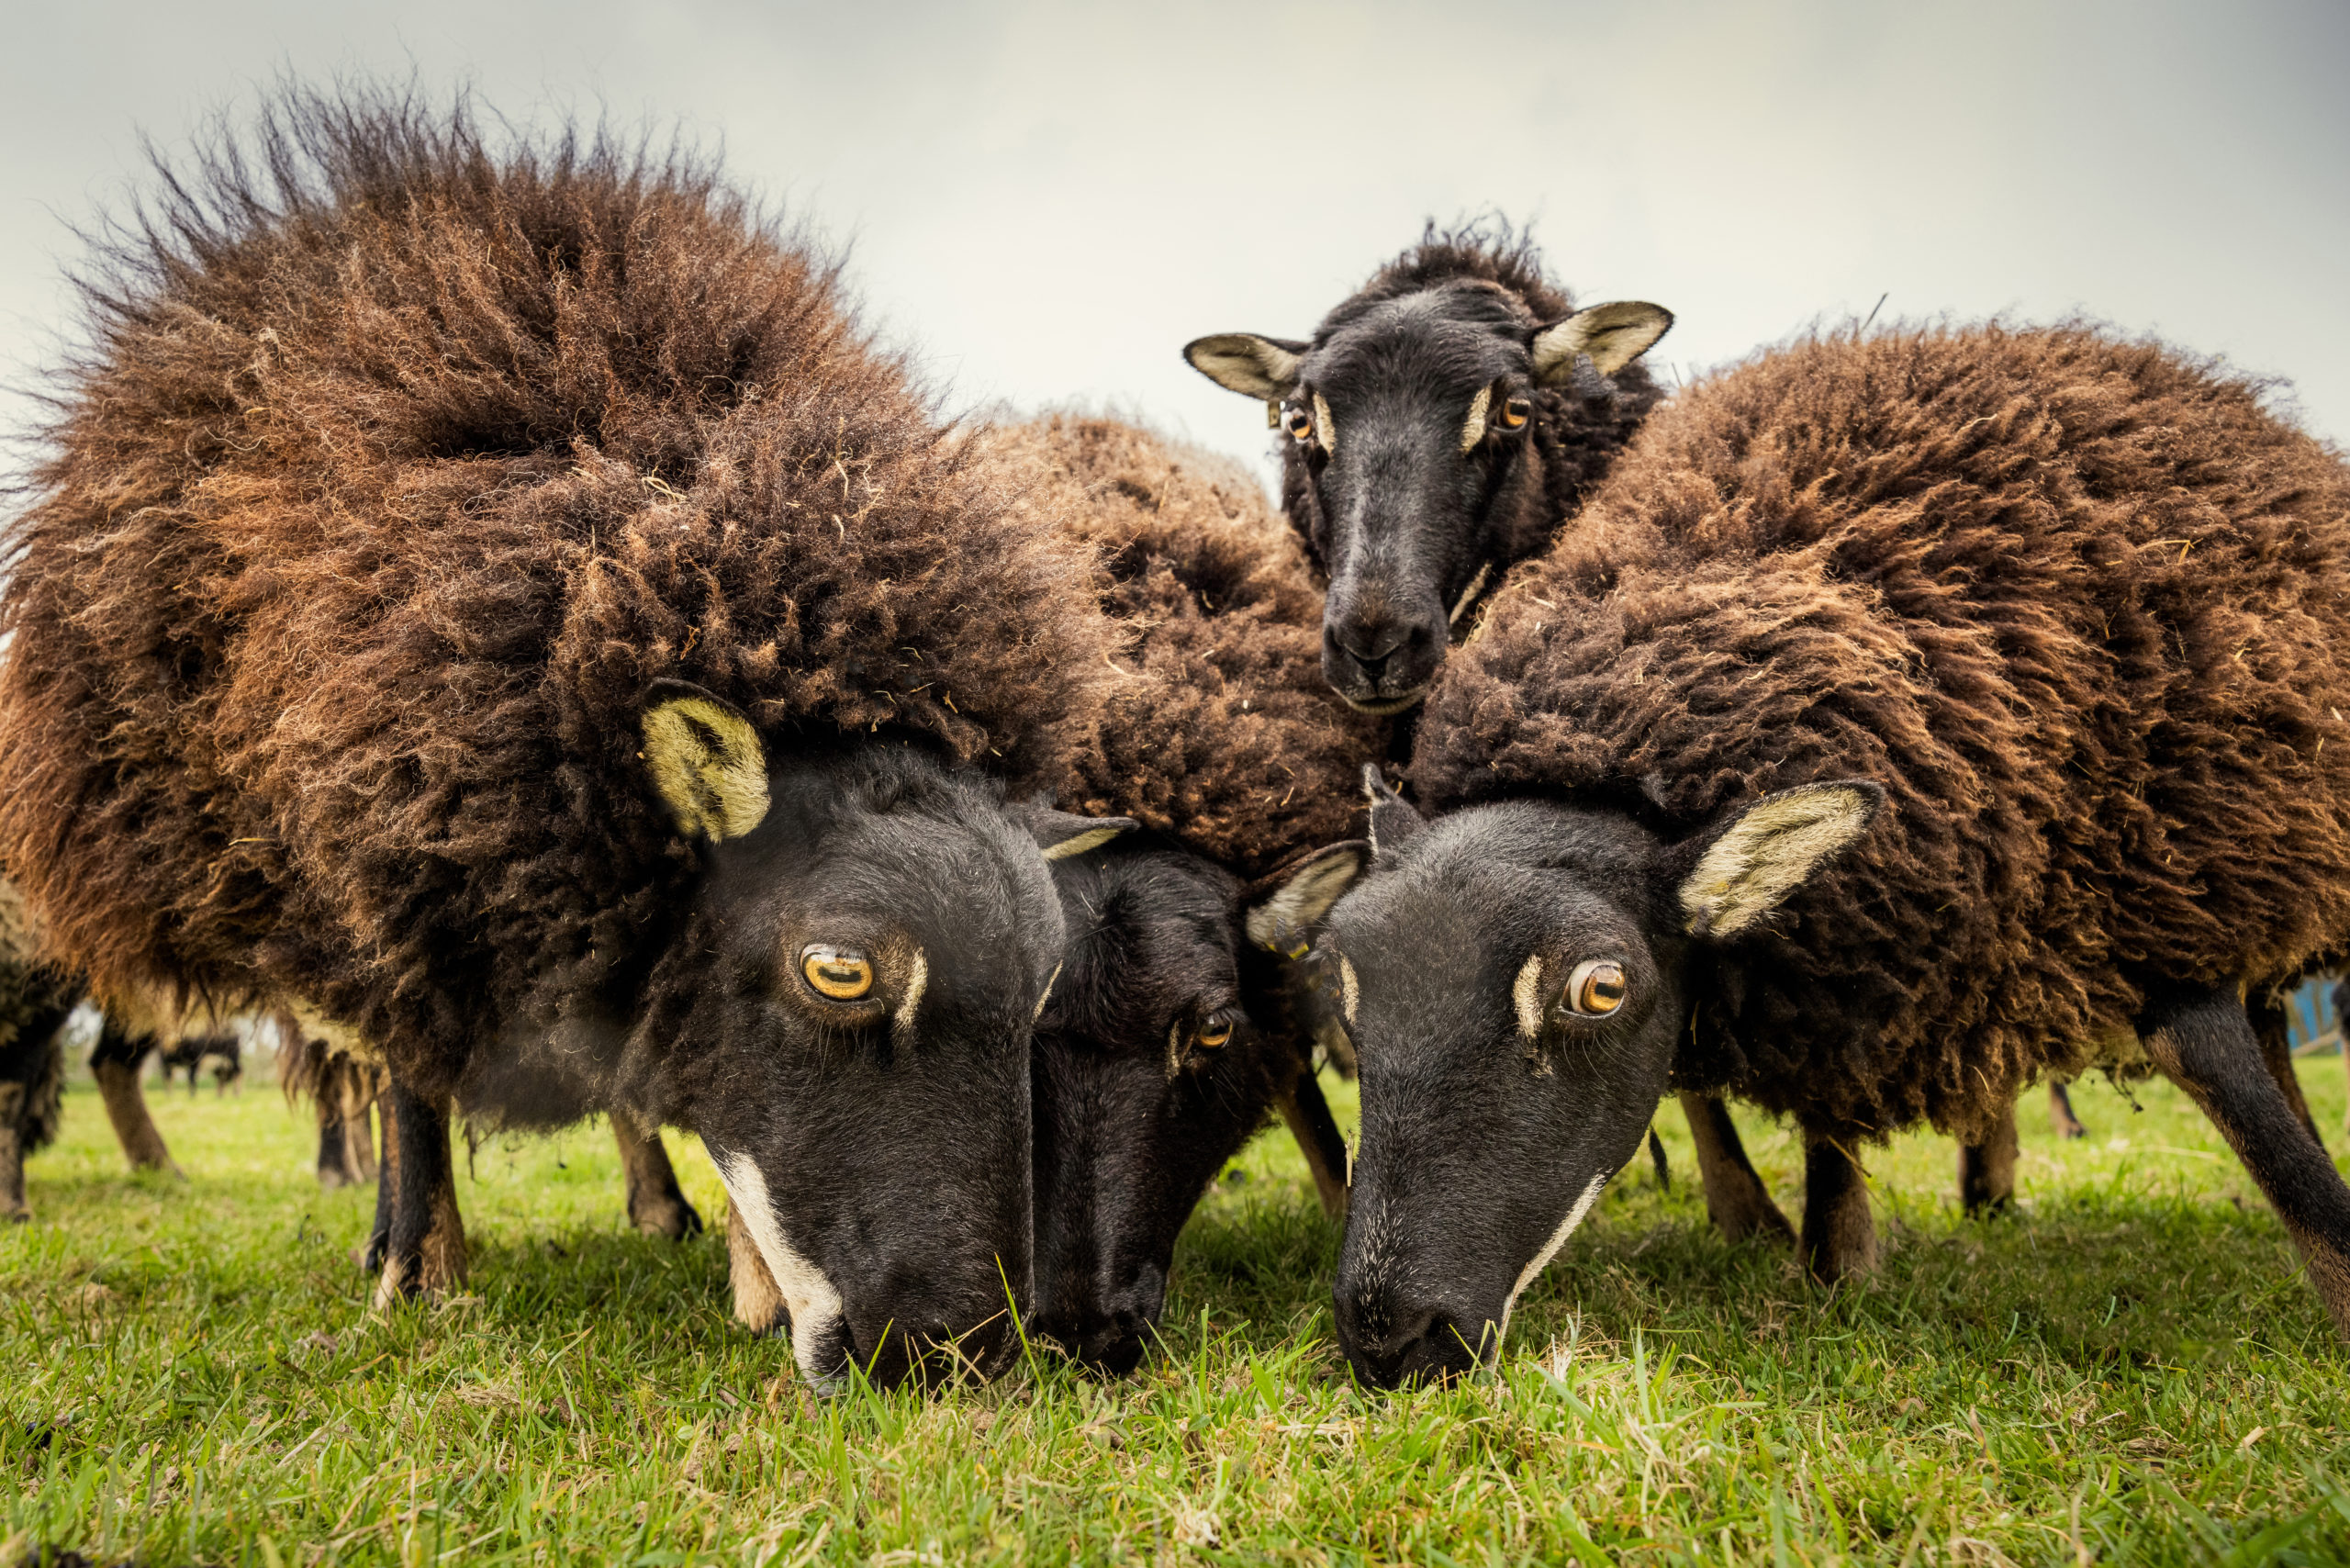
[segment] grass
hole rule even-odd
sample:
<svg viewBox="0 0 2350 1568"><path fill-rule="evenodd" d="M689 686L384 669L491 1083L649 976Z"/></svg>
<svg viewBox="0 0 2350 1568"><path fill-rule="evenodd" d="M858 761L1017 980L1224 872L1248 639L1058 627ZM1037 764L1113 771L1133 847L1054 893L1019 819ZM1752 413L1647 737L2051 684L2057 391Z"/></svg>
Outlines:
<svg viewBox="0 0 2350 1568"><path fill-rule="evenodd" d="M2090 1139L2060 1146L2027 1101L2020 1214L1984 1225L1955 1213L1951 1145L1910 1137L1870 1159L1887 1265L1860 1288L1816 1292L1784 1253L1718 1241L1689 1182L1663 1194L1643 1167L1613 1190L1524 1305L1500 1372L1469 1385L1391 1397L1359 1394L1337 1359L1326 1298L1337 1245L1283 1137L1260 1138L1222 1180L1186 1234L1171 1283L1163 1352L1133 1379L1100 1383L1043 1357L995 1385L945 1394L807 1396L779 1340L745 1338L726 1316L722 1242L665 1243L624 1230L616 1159L599 1129L480 1148L464 1190L476 1267L467 1294L377 1318L347 1253L370 1212L370 1192L319 1193L306 1171L308 1126L263 1086L232 1099L153 1095L187 1184L127 1177L93 1093L76 1086L62 1141L30 1166L36 1221L0 1237L0 1563L45 1547L152 1563L594 1562L744 1564L1235 1561L2049 1563L2350 1561L2350 1364L2275 1220L2211 1130L2167 1085L2076 1092ZM1783 1129L1748 1121L1749 1147L1782 1198L1793 1196L1799 1150ZM2302 1064L2322 1126L2343 1126L2343 1063ZM698 1149L671 1135L689 1194L714 1220L722 1193ZM1695 1168L1679 1114L1659 1116L1680 1173Z"/></svg>

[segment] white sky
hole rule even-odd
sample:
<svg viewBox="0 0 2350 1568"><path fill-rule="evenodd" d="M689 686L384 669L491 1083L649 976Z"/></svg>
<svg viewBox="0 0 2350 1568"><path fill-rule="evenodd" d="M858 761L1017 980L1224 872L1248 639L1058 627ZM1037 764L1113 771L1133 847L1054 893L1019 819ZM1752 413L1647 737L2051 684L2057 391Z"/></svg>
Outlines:
<svg viewBox="0 0 2350 1568"><path fill-rule="evenodd" d="M2250 4L1169 6L603 4L6 4L0 63L0 374L28 375L61 318L69 233L139 175L138 132L177 146L213 107L245 106L275 73L417 74L432 90L469 78L509 117L545 119L572 108L722 137L733 174L855 247L854 275L877 317L965 401L1084 402L1129 409L1239 455L1265 449L1261 410L1196 378L1177 354L1189 337L1234 329L1297 336L1430 218L1494 209L1534 223L1554 269L1584 299L1650 297L1680 317L1655 358L1687 368L1720 363L1823 315L1863 314L1885 293L1886 316L2091 313L2292 381L2311 430L2350 442L2350 8L2336 0ZM21 421L25 404L0 398L0 425Z"/></svg>

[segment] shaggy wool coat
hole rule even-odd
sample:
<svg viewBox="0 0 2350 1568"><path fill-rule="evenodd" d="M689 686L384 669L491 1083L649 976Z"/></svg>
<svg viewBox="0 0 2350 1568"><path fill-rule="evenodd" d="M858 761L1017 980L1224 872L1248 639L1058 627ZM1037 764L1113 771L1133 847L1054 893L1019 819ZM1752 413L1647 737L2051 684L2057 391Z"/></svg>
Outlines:
<svg viewBox="0 0 2350 1568"><path fill-rule="evenodd" d="M1438 678L1416 743L1414 783L1438 807L1527 793L1631 801L1670 832L1690 831L1760 793L1818 779L1869 778L1886 788L1888 810L1852 852L1718 966L1676 1073L1688 1087L1726 1088L1818 1128L1876 1135L1923 1118L1960 1137L1981 1137L2035 1074L2077 1075L2128 1034L2150 976L2209 982L2295 975L2350 930L2350 479L2341 457L2266 408L2261 386L2165 349L2074 327L1926 330L1804 341L1711 378L1659 409L1553 549L1516 576Z"/></svg>
<svg viewBox="0 0 2350 1568"><path fill-rule="evenodd" d="M883 732L984 767L1023 790L1058 778L1107 672L1108 636L1081 554L1034 521L1014 475L947 431L901 360L877 349L854 319L833 265L690 160L599 140L494 148L470 119L396 101L290 97L246 145L218 147L105 244L84 281L91 346L62 374L33 499L5 534L15 566L0 607L0 855L101 994L160 981L230 1002L297 995L386 1046L419 1090L445 1092L499 1019L543 1023L583 999L622 1000L665 937L697 855L674 834L637 757L639 702L656 678L697 682L746 711L771 738Z"/></svg>
<svg viewBox="0 0 2350 1568"><path fill-rule="evenodd" d="M1119 420L1058 415L996 433L999 449L1046 476L1041 498L1064 533L1098 552L1106 572L1102 598L1127 636L1094 743L1077 751L1058 790L1064 808L1091 815L1126 815L1248 879L1266 873L1291 857L1360 832L1360 767L1385 753L1387 723L1352 711L1329 690L1320 662L1322 603L1298 541L1269 506L1255 477L1237 465Z"/></svg>

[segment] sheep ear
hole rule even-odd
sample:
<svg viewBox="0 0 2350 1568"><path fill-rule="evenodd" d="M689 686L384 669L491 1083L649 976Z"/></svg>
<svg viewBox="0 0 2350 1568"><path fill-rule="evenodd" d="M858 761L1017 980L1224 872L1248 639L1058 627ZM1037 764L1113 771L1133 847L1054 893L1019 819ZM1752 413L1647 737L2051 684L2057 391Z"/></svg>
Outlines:
<svg viewBox="0 0 2350 1568"><path fill-rule="evenodd" d="M1854 781L1808 785L1768 795L1747 809L1707 844L1678 890L1688 933L1718 939L1740 935L1773 910L1826 862L1852 843L1869 825L1883 803L1883 790L1873 783Z"/></svg>
<svg viewBox="0 0 2350 1568"><path fill-rule="evenodd" d="M1426 825L1425 819L1387 783L1376 764L1365 764L1362 779L1370 803L1369 841L1374 857L1393 853Z"/></svg>
<svg viewBox="0 0 2350 1568"><path fill-rule="evenodd" d="M743 713L712 693L685 682L662 679L647 689L640 722L645 759L655 787L682 835L719 841L742 837L759 826L770 806L767 764L758 732Z"/></svg>
<svg viewBox="0 0 2350 1568"><path fill-rule="evenodd" d="M1227 333L1199 338L1185 346L1184 356L1193 368L1230 391L1274 403L1289 396L1296 387L1302 357L1310 345L1301 342L1273 339L1248 333Z"/></svg>
<svg viewBox="0 0 2350 1568"><path fill-rule="evenodd" d="M1248 906L1245 926L1251 944L1294 957L1300 953L1305 934L1317 924L1360 875L1367 860L1370 846L1362 841L1346 841L1318 849L1251 885L1244 897Z"/></svg>
<svg viewBox="0 0 2350 1568"><path fill-rule="evenodd" d="M1604 303L1578 311L1538 331L1531 342L1532 370L1537 379L1549 386L1572 385L1578 356L1587 356L1599 376L1610 375L1633 362L1662 338L1673 323L1673 315L1660 307L1642 301Z"/></svg>
<svg viewBox="0 0 2350 1568"><path fill-rule="evenodd" d="M1124 817L1090 817L1038 807L1031 809L1029 829L1047 862L1072 857L1100 847L1139 825L1134 819Z"/></svg>

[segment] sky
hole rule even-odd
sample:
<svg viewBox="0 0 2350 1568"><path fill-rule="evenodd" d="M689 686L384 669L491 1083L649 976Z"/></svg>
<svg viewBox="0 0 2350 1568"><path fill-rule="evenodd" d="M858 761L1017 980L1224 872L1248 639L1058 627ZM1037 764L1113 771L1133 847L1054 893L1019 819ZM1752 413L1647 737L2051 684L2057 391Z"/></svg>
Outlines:
<svg viewBox="0 0 2350 1568"><path fill-rule="evenodd" d="M1817 320L1856 317L2049 319L2080 311L2288 382L2307 428L2350 443L2350 5L2309 3L1929 4L969 5L516 4L8 4L0 72L0 379L32 383L72 323L61 272L80 253L73 228L121 205L145 180L141 137L177 150L216 112L246 118L274 77L412 79L434 94L465 84L517 124L602 117L722 144L731 175L850 252L852 278L883 333L914 351L954 404L1113 409L1242 457L1267 450L1262 410L1196 376L1179 357L1191 337L1238 329L1298 337L1429 220L1495 213L1531 226L1551 269L1582 300L1650 298L1679 317L1651 359L1671 379L1735 359ZM32 405L0 392L0 428L21 429Z"/></svg>

